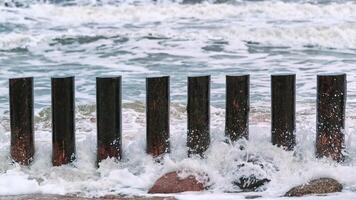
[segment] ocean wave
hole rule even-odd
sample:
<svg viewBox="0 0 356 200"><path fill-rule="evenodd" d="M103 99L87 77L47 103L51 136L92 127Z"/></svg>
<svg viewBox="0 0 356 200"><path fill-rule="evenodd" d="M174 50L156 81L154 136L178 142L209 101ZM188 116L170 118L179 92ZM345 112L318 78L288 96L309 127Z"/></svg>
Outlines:
<svg viewBox="0 0 356 200"><path fill-rule="evenodd" d="M196 41L197 43L208 43L200 50L206 50L206 45L209 45L209 41L214 38L226 41L223 45L219 45L220 49L223 46L228 48L247 49L254 43L258 45L276 47L307 48L323 48L356 49L356 22L345 22L336 24L332 26L326 25L320 25L283 27L241 27L237 25L228 26L218 29L207 30L203 29L191 30L184 30L177 32L176 30L168 29L163 32L154 28L141 29L136 31L126 30L120 31L120 35L116 35L110 31L101 31L95 35L89 32L87 34L79 33L67 35L62 33L48 34L40 34L40 35L28 33L17 34L13 33L9 34L2 34L0 38L0 51L9 50L21 50L29 48L38 51L42 51L55 48L55 46L77 45L78 46L93 43L95 47L109 43L124 45L127 42L127 51L130 52L129 48L138 44L138 40L146 39L159 41L168 41L182 40L182 44L186 41ZM123 45L122 50L126 49Z"/></svg>
<svg viewBox="0 0 356 200"><path fill-rule="evenodd" d="M150 21L156 20L163 21L173 19L185 18L208 19L223 19L227 17L231 17L237 19L258 19L264 21L272 20L299 21L312 21L321 22L325 19L329 19L333 22L340 20L346 21L356 19L356 3L352 2L338 3L334 3L325 5L305 3L290 3L275 1L269 2L264 1L262 2L248 2L236 5L226 4L215 4L205 3L197 5L161 4L134 5L126 4L118 6L108 4L103 6L76 6L64 7L48 4L36 4L27 9L22 10L25 14L27 11L36 17L53 20L60 22L71 23L91 23L95 22L102 23L118 22L123 19L127 20Z"/></svg>
<svg viewBox="0 0 356 200"><path fill-rule="evenodd" d="M240 48L246 47L245 41L261 43L265 45L298 47L309 46L332 48L356 48L356 4L350 2L322 5L316 4L273 1L274 2L246 2L238 5L222 4L211 4L207 3L196 5L162 4L158 5L123 5L117 6L108 4L103 6L73 6L63 7L51 4L36 4L24 9L0 8L2 15L0 24L4 31L0 33L0 50L52 45L58 45L93 43L100 41L116 41L115 37L122 37L136 41L141 38L152 39L152 38L163 39L195 41L199 43L215 38L220 38Z"/></svg>

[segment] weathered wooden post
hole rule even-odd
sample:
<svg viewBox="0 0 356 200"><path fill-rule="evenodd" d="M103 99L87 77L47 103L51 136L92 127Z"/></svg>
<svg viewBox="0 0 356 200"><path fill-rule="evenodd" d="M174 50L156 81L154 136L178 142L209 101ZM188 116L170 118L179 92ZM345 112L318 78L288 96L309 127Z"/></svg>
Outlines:
<svg viewBox="0 0 356 200"><path fill-rule="evenodd" d="M240 76L226 76L226 110L225 131L225 135L233 142L239 139L243 138L248 139L249 135L249 84L250 82L249 75L242 75Z"/></svg>
<svg viewBox="0 0 356 200"><path fill-rule="evenodd" d="M75 158L75 112L74 91L75 93L74 84L74 77L57 77L51 79L52 89L52 125L53 135L52 140L53 144L52 157L52 162L54 166L58 166L72 162Z"/></svg>
<svg viewBox="0 0 356 200"><path fill-rule="evenodd" d="M121 88L121 77L97 77L96 81L97 117L97 165L103 160L107 158L114 158L120 161L122 153L122 116L121 103L122 99Z"/></svg>
<svg viewBox="0 0 356 200"><path fill-rule="evenodd" d="M210 76L199 76L197 77L188 77L188 104L187 108L188 118L188 131L187 138L188 156L193 154L197 154L203 157L205 152L208 148L210 143Z"/></svg>
<svg viewBox="0 0 356 200"><path fill-rule="evenodd" d="M34 143L34 126L33 119L34 121L33 112L34 112L33 105L33 77L28 77L26 78L14 78L9 80L10 106L10 115L11 137L11 146L10 150L12 159L17 162L23 165L29 165L32 161L35 150Z"/></svg>
<svg viewBox="0 0 356 200"><path fill-rule="evenodd" d="M346 74L340 74L336 75L317 75L317 121L316 152L316 157L328 157L340 162L344 159L343 151L344 147L344 138L345 116L345 109L347 88L346 83Z"/></svg>
<svg viewBox="0 0 356 200"><path fill-rule="evenodd" d="M169 79L168 75L163 77L151 77L146 79L146 93L147 91L146 100L146 114L147 124L146 128L147 144L146 151L153 156L156 157L168 152L169 152L170 148L169 137L170 130L169 129L170 94L169 85Z"/></svg>
<svg viewBox="0 0 356 200"><path fill-rule="evenodd" d="M285 150L293 150L296 143L295 134L295 84L296 78L295 74L287 74L283 75L271 75L271 86L272 102L271 100L272 108L272 145L282 146Z"/></svg>

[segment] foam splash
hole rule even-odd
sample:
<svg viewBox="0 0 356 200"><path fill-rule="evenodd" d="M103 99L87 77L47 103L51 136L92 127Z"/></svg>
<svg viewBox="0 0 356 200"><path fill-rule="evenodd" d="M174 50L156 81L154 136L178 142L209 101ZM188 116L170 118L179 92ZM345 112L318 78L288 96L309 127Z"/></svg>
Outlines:
<svg viewBox="0 0 356 200"><path fill-rule="evenodd" d="M233 196L237 198L242 198L247 195L261 195L265 199L272 199L282 195L293 186L304 183L311 179L325 176L337 179L345 186L345 198L356 189L356 179L348 175L356 173L354 157L356 153L356 148L349 145L353 141L349 134L346 135L348 158L344 164L338 164L326 159L316 160L314 154L315 130L313 122L299 124L297 131L297 146L293 152L288 152L272 145L270 141L270 125L264 122L253 123L250 127L250 140L238 144L232 145L225 142L223 126L224 110L212 106L211 125L212 144L208 150L206 159L194 158L187 158L186 139L186 111L180 111L179 107L172 106L171 137L172 153L165 156L163 162L157 164L151 156L145 154L145 135L144 112L139 109L125 107L123 111L123 160L117 163L110 159L103 161L98 169L95 165L96 155L96 134L95 113L91 111L91 106L85 106L88 108L77 113L77 129L76 133L77 147L77 159L73 164L59 167L51 167L51 132L46 114L37 115L36 138L36 152L33 164L29 168L10 164L9 153L9 133L8 128L4 128L0 138L2 142L0 149L1 188L0 195L35 193L65 194L72 193L88 196L98 196L110 194L135 195L146 195L148 190L159 177L168 172L178 170L184 171L183 176L192 173L208 173L210 189L199 196L195 194L177 195L181 199L202 198L208 195L217 196L222 199L232 198L231 194L223 194L223 192L234 191L241 191L231 183L236 176L236 166L240 163L257 156L260 161L265 165L265 171L260 171L254 166L247 165L239 174L252 174L266 176L272 180L261 188L259 192L240 193ZM354 130L354 124L349 118L346 132L348 133ZM12 187L15 182L19 182L20 186ZM309 115L308 121L312 121L313 115ZM245 149L241 149L240 145L244 145Z"/></svg>

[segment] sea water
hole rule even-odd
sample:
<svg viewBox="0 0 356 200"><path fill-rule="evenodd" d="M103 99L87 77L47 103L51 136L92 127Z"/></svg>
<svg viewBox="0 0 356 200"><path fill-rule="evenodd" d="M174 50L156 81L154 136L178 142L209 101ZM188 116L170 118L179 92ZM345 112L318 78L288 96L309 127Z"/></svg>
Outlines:
<svg viewBox="0 0 356 200"><path fill-rule="evenodd" d="M189 193L177 195L181 199L243 199L247 195L261 195L263 199L276 199L292 187L318 177L333 177L344 185L344 192L323 197L308 197L303 199L354 199L356 195L356 146L354 136L356 132L356 74L354 70L356 63L356 2L349 0L276 0L256 1L238 0L189 2L181 0L116 0L28 1L0 0L0 195L38 193L71 194L75 193L85 196L99 196L107 194L145 195L156 179L169 171L182 170L191 173L206 172L209 177L210 190L202 193ZM316 75L320 73L341 73L347 73L346 142L347 160L339 165L327 159L315 159L315 149ZM122 75L123 105L123 158L119 164L110 159L102 162L100 169L96 169L95 77ZM36 151L33 163L29 168L13 164L9 156L10 132L9 128L8 77L34 76L35 80L35 139ZM71 166L51 167L51 145L50 76L75 76L76 92L76 127L77 159ZM157 163L145 153L145 77L169 75L171 79L171 154L167 155L162 163ZM293 152L286 152L270 144L270 75L277 73L296 73L297 145ZM206 159L187 158L186 140L187 124L186 112L187 94L187 76L211 75L211 143ZM238 145L231 145L224 142L225 94L225 75L251 74L251 89L250 140L244 143L245 149L241 150ZM232 183L237 162L256 155L269 167L261 174L272 180L257 192L247 193L224 193L239 190ZM246 173L254 172L252 166Z"/></svg>

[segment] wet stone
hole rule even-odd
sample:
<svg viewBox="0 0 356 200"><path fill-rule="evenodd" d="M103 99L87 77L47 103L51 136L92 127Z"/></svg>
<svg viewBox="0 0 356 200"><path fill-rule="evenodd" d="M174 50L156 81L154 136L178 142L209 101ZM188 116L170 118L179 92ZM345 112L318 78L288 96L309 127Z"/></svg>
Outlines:
<svg viewBox="0 0 356 200"><path fill-rule="evenodd" d="M324 194L328 193L341 192L343 188L343 187L337 180L330 178L320 178L311 181L305 184L294 187L287 192L284 196L291 197L296 197L313 194Z"/></svg>
<svg viewBox="0 0 356 200"><path fill-rule="evenodd" d="M153 186L153 187L147 192L152 194L155 193L178 193L190 191L202 191L206 189L203 183L199 182L193 175L189 175L188 177L184 178L180 178L177 172L171 172L166 174L160 178L155 182Z"/></svg>

